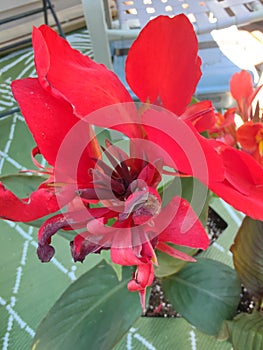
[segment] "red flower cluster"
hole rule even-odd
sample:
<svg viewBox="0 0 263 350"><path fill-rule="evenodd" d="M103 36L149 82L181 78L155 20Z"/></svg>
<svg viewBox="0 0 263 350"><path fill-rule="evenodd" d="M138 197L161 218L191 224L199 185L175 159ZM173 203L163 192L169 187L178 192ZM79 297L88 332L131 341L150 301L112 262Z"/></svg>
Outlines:
<svg viewBox="0 0 263 350"><path fill-rule="evenodd" d="M38 147L36 151L42 154L51 166L49 179L26 199L20 199L0 185L0 217L16 221L31 221L66 207L65 211L50 218L40 227L38 254L42 261L49 261L55 252L50 239L59 229L70 230L81 230L70 244L74 260L82 261L91 252L98 253L103 249L110 249L112 261L122 265L136 265L137 269L128 285L128 289L139 291L143 308L145 304L145 290L152 282L154 274L153 264L157 264L155 248L177 258L191 261L195 260L166 243L205 249L209 243L205 230L187 201L177 196L164 208L158 189L165 173L174 177L194 176L235 207L256 218L263 218L263 170L251 159L244 154L219 142L205 139L198 132L208 129L214 122L215 117L211 103L206 101L189 106L201 74L197 40L191 24L183 14L172 18L161 16L148 23L130 49L126 65L127 82L144 105L137 109L128 92L114 73L75 50L46 25L33 30L33 41L37 77L19 80L12 82L12 90ZM129 153L107 141L104 149L99 147L92 125L119 130L129 138Z"/></svg>
<svg viewBox="0 0 263 350"><path fill-rule="evenodd" d="M228 109L222 116L220 113L216 113L216 121L213 127L209 129L211 136L224 142L229 145L239 148L250 155L262 166L263 164L263 128L262 119L259 102L255 103L256 98L259 91L262 87L262 85L255 88L253 86L252 77L250 73L244 70L239 73L235 73L230 80L230 91L238 106ZM241 126L237 125L234 118L238 114L243 123Z"/></svg>

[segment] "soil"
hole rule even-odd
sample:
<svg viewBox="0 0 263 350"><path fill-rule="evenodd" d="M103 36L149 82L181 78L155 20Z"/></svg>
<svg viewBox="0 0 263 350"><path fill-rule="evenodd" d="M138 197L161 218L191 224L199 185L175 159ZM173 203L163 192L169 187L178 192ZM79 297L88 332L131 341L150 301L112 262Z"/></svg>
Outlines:
<svg viewBox="0 0 263 350"><path fill-rule="evenodd" d="M160 280L155 277L152 287L149 300L149 304L145 314L146 317L181 317L179 313L178 314L167 298L166 298L161 286ZM227 226L226 222L211 208L209 208L208 218L207 223L207 228L211 243L215 242ZM242 312L251 313L256 305L243 285L240 296L240 301L239 305L237 309L237 314Z"/></svg>

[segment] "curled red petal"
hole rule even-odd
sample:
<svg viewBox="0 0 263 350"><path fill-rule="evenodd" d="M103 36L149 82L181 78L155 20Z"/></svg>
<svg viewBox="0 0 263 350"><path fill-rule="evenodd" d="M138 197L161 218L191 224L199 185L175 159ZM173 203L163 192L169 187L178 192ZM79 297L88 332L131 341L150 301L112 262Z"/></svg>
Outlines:
<svg viewBox="0 0 263 350"><path fill-rule="evenodd" d="M174 248L164 243L161 242L157 244L157 249L173 257L184 261L195 262L196 260L192 257L188 255L185 253L181 252L181 251Z"/></svg>
<svg viewBox="0 0 263 350"><path fill-rule="evenodd" d="M138 291L140 296L140 300L142 307L143 312L145 311L145 307L146 299L145 301L146 295L146 287L151 285L153 283L154 275L154 271L153 266L151 262L148 262L150 263L138 265L137 268L136 272L134 273L133 277L130 282L129 280L128 286L128 290L131 291Z"/></svg>
<svg viewBox="0 0 263 350"><path fill-rule="evenodd" d="M67 219L66 218L63 214L59 214L48 219L40 228L38 234L38 245L37 252L38 256L42 263L43 262L49 262L55 253L55 251L54 247L50 245L51 241L51 237L60 229L68 225Z"/></svg>
<svg viewBox="0 0 263 350"><path fill-rule="evenodd" d="M178 245L201 249L207 249L210 242L207 234L204 228L199 219L193 210L190 205L185 199L178 197L174 197L169 203L167 207L165 207L160 215L164 218L170 218L169 224L160 234L158 238L159 243L167 242L172 243ZM156 247L160 249L160 244Z"/></svg>
<svg viewBox="0 0 263 350"><path fill-rule="evenodd" d="M162 159L160 159L156 161L154 165L153 164L149 164L144 167L138 176L138 179L141 179L146 182L147 185L151 187L155 187L155 189L162 179L161 175L163 164L163 163Z"/></svg>
<svg viewBox="0 0 263 350"><path fill-rule="evenodd" d="M120 102L130 102L132 100L128 92L115 74L103 65L96 63L88 57L71 48L67 41L62 38L54 31L46 25L43 25L38 28L34 28L32 40L35 54L35 63L40 83L48 92L55 96L60 96L66 100L72 105L75 115L84 116L93 111L102 107Z"/></svg>
<svg viewBox="0 0 263 350"><path fill-rule="evenodd" d="M40 188L32 193L29 198L20 199L7 189L0 182L0 218L6 219L14 221L27 222L33 221L44 216L54 212L58 210L59 206L57 201L56 194L46 188Z"/></svg>
<svg viewBox="0 0 263 350"><path fill-rule="evenodd" d="M87 208L61 214L56 215L50 218L43 223L38 232L38 242L39 244L37 252L40 259L43 262L49 261L52 257L51 253L51 249L47 248L49 247L51 242L51 237L60 229L72 230L75 229L82 228L86 226L88 227L94 223L97 228L100 221L100 217L107 218L111 211L106 208ZM72 254L74 259L79 261L83 261L85 257L89 252L89 247L93 246L95 252L96 249L94 247L103 246L97 242L103 241L95 237L96 242L93 235L93 242L91 239L92 235L85 232L78 236L71 245ZM52 249L54 255L55 251L56 250Z"/></svg>
<svg viewBox="0 0 263 350"><path fill-rule="evenodd" d="M71 248L71 253L73 258L75 262L78 261L83 262L83 261L88 254L93 253L100 253L101 250L104 249L101 245L90 242L89 237L91 235L87 232L83 232L80 234L78 234L70 244Z"/></svg>
<svg viewBox="0 0 263 350"><path fill-rule="evenodd" d="M200 69L201 61L198 55L198 45L196 36L192 25L186 16L182 14L171 18L167 16L159 16L148 23L142 30L130 49L126 63L126 79L131 88L138 97L143 102L157 103L179 115L183 113L190 102L191 98L194 93L198 82L201 76L201 71Z"/></svg>
<svg viewBox="0 0 263 350"><path fill-rule="evenodd" d="M152 284L154 276L154 271L153 266L151 262L147 263L138 265L135 273L132 279L128 284L128 289L131 291L137 291L145 289L145 287L149 286Z"/></svg>
<svg viewBox="0 0 263 350"><path fill-rule="evenodd" d="M208 130L209 130L214 126L215 122L215 117L214 108L211 101L205 100L206 101L201 101L197 103L195 103L187 107L186 111L179 117L182 119L190 122L194 125L198 132L202 132Z"/></svg>

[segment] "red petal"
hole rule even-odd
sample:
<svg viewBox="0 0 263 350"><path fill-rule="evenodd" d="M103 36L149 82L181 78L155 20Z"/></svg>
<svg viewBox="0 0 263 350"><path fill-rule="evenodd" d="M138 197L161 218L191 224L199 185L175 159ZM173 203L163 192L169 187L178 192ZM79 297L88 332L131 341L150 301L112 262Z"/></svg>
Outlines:
<svg viewBox="0 0 263 350"><path fill-rule="evenodd" d="M147 263L151 260L155 260L155 255L151 241L149 241L149 235L146 234L144 230L144 226L136 226L130 227L130 222L123 222L121 223L117 221L112 227L114 236L111 247L111 258L114 263L121 265L127 266L138 265Z"/></svg>
<svg viewBox="0 0 263 350"><path fill-rule="evenodd" d="M253 86L252 77L247 71L243 70L239 73L235 73L232 77L230 81L230 90L233 97L237 102L238 106L238 112L244 121L246 121L249 119L251 112L251 108L252 98L254 98L254 90Z"/></svg>
<svg viewBox="0 0 263 350"><path fill-rule="evenodd" d="M128 289L131 291L138 291L144 289L152 284L154 277L154 271L153 266L151 262L148 262L150 263L138 265L136 271L135 276L128 284Z"/></svg>
<svg viewBox="0 0 263 350"><path fill-rule="evenodd" d="M151 187L155 187L156 188L159 183L162 179L161 175L156 168L152 164L148 164L148 165L144 167L138 176L138 179L141 179L146 182L147 185ZM161 170L162 168L162 163L161 161L160 168ZM158 163L157 166L159 165ZM134 143L133 144L134 146Z"/></svg>
<svg viewBox="0 0 263 350"><path fill-rule="evenodd" d="M68 102L55 98L44 90L41 87L37 79L31 78L20 80L12 81L12 90L15 98L18 102L23 115L32 134L39 148L41 153L51 165L55 164L57 153L64 138L68 132L79 120L72 112L72 108Z"/></svg>
<svg viewBox="0 0 263 350"><path fill-rule="evenodd" d="M61 99L55 98L41 87L37 79L29 78L27 79L14 81L12 84L13 93L20 106L23 115L41 153L51 165L55 165L57 159L58 151L60 151L59 163L60 171L65 180L65 175L72 176L69 171L74 172L78 167L78 173L79 179L88 180L88 168L94 165L94 161L90 157L98 158L99 154L97 143L95 139L88 143L92 136L92 131L88 123L82 122L73 114L71 105ZM61 148L62 142L66 140L66 135L68 142L64 142L63 148ZM76 168L72 169L73 162L76 162ZM72 128L76 125L75 129Z"/></svg>
<svg viewBox="0 0 263 350"><path fill-rule="evenodd" d="M106 108L93 113L89 117L89 121L93 124L108 128L112 128L114 126L131 138L135 138L132 153L138 157L141 152L141 157L146 154L148 161L154 164L158 159L163 160L165 164L186 174L195 176L206 183L210 180L223 179L223 166L222 161L215 150L210 145L208 140L201 136L191 124L182 120L172 113L162 108L151 105L144 106L146 110L142 114L139 119L139 112L129 114L130 124L125 123L125 119L127 114L123 113L121 120L119 110L122 106L122 111L129 110L130 103L121 105L111 106L109 110Z"/></svg>
<svg viewBox="0 0 263 350"><path fill-rule="evenodd" d="M250 194L253 185L257 185L254 180L254 176L252 172L255 165L250 162L250 157L244 154L244 152L238 151L234 149L233 150L229 148L223 151L222 156L224 161L224 165L226 169L225 174L225 179L237 190L241 193L247 196ZM263 168L260 172L263 176ZM252 168L249 168L249 163L251 164ZM263 177L262 177L261 181L263 181ZM245 158L242 156L245 155Z"/></svg>
<svg viewBox="0 0 263 350"><path fill-rule="evenodd" d="M237 140L240 144L243 149L251 153L255 151L256 150L258 146L256 140L256 136L259 130L263 129L263 125L260 123L255 123L253 124L249 122L245 122L241 127L239 127L236 133Z"/></svg>
<svg viewBox="0 0 263 350"><path fill-rule="evenodd" d="M151 262L147 264L143 264L138 266L136 271L131 281L129 281L128 285L128 289L131 291L139 291L140 299L140 300L142 307L143 312L145 312L146 292L146 287L151 285L153 281L154 277L154 270Z"/></svg>
<svg viewBox="0 0 263 350"><path fill-rule="evenodd" d="M109 210L105 208L92 208L90 209L86 209L78 210L71 212L67 212L63 214L59 214L51 217L43 223L39 230L38 235L38 240L39 244L37 252L39 257L42 262L46 262L50 260L53 256L56 250L50 245L52 236L57 233L58 229L67 229L72 230L85 227L85 226L89 220L105 215L106 217L109 212ZM74 242L71 242L71 248L73 257L75 261L83 261L86 255L91 251L96 252L103 246L91 241L95 237L86 232L83 232L75 237ZM100 222L96 220L91 220L98 224ZM99 241L96 236L95 238L98 242Z"/></svg>
<svg viewBox="0 0 263 350"><path fill-rule="evenodd" d="M58 214L50 218L42 224L38 232L38 243L39 241L37 252L38 256L42 263L43 262L49 262L55 253L55 251L54 247L50 245L51 241L51 237L60 229L68 225L66 217L62 214Z"/></svg>
<svg viewBox="0 0 263 350"><path fill-rule="evenodd" d="M35 220L58 210L59 206L57 202L56 196L53 192L43 188L38 189L31 194L29 198L24 199L20 199L14 195L11 191L7 190L0 182L0 217L4 219L23 222L29 222Z"/></svg>
<svg viewBox="0 0 263 350"><path fill-rule="evenodd" d="M82 232L82 233L75 236L74 240L70 243L72 256L75 262L78 261L83 262L83 261L88 254L93 253L100 253L101 249L104 249L101 245L90 242L89 237L90 236L88 232Z"/></svg>
<svg viewBox="0 0 263 350"><path fill-rule="evenodd" d="M182 252L168 245L161 242L159 242L156 248L161 251L175 258L186 261L195 262L196 260L190 256L185 253Z"/></svg>
<svg viewBox="0 0 263 350"><path fill-rule="evenodd" d="M144 148L147 155L154 152L155 158L163 158L165 164L185 174L194 176L206 184L215 179L223 179L223 165L222 161L207 139L201 136L192 125L177 118L171 113L163 109L159 110L149 109L142 115L142 123L146 132L148 140L152 142L145 143ZM158 145L159 151L154 147L154 144Z"/></svg>
<svg viewBox="0 0 263 350"><path fill-rule="evenodd" d="M254 90L253 86L252 77L250 73L244 70L243 70L238 73L233 74L233 75L230 81L230 90L232 95L234 99L238 101L242 99L243 98L248 99L251 94L252 94Z"/></svg>
<svg viewBox="0 0 263 350"><path fill-rule="evenodd" d="M158 239L159 243L162 242L169 242L178 245L201 249L207 249L209 245L209 239L205 230L189 203L185 200L179 197L174 197L169 203L167 207L163 211L162 216L169 218L169 225L163 230Z"/></svg>
<svg viewBox="0 0 263 350"><path fill-rule="evenodd" d="M161 105L179 115L183 113L190 102L195 90L201 75L200 67L201 61L197 54L198 52L198 45L196 36L192 25L186 16L181 14L172 18L165 16L160 16L150 21L143 29L131 47L126 62L126 75L127 81L131 88L142 102L161 103Z"/></svg>
<svg viewBox="0 0 263 350"><path fill-rule="evenodd" d="M113 248L112 246L111 251L111 259L114 263L125 266L139 265L142 264L142 261L136 256L134 251L132 247L130 249L129 247L125 248Z"/></svg>
<svg viewBox="0 0 263 350"><path fill-rule="evenodd" d="M235 135L236 131L235 120L235 116L236 108L230 108L222 115L221 113L217 112L215 114L215 122L214 124L209 130L210 133L217 133L224 132L225 136L231 136ZM230 133L232 134L234 135L230 135Z"/></svg>
<svg viewBox="0 0 263 350"><path fill-rule="evenodd" d="M249 194L250 195L245 195L234 188L226 181L220 183L216 183L211 186L211 190L231 205L236 209L253 218L257 220L263 220L263 184L259 187L254 186Z"/></svg>
<svg viewBox="0 0 263 350"><path fill-rule="evenodd" d="M200 101L202 102L195 103L189 106L183 114L182 116L181 114L181 119L188 121L189 121L194 125L198 132L202 132L208 130L214 126L215 120L214 108L212 105L211 101Z"/></svg>
<svg viewBox="0 0 263 350"><path fill-rule="evenodd" d="M254 219L263 220L263 168L249 155L244 152L232 148L225 145L221 145L221 154L226 170L225 180L221 182L210 183L210 189L235 208L243 212Z"/></svg>
<svg viewBox="0 0 263 350"><path fill-rule="evenodd" d="M43 88L55 95L61 96L71 103L76 114L82 117L95 110L105 106L120 102L128 102L132 101L131 97L116 75L104 66L96 63L76 50L72 49L69 44L56 33L46 25L42 25L38 29L34 27L32 40L35 54L35 63L40 82Z"/></svg>

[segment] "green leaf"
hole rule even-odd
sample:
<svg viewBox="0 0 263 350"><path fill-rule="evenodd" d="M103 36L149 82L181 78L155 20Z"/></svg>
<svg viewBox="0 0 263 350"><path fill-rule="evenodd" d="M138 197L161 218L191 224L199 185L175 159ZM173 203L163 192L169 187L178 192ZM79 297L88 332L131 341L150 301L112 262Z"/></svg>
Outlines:
<svg viewBox="0 0 263 350"><path fill-rule="evenodd" d="M161 278L174 274L181 270L188 262L183 260L177 259L169 255L158 250L156 252L158 262L158 266L155 267L155 273L156 277ZM187 247L179 246L172 244L168 244L178 250L183 252L191 256L195 254L197 250Z"/></svg>
<svg viewBox="0 0 263 350"><path fill-rule="evenodd" d="M231 248L233 255L233 260L235 268L239 276L241 281L252 295L257 298L261 300L263 297L263 237L262 233L263 231L263 222L261 221L254 220L249 217L245 217L239 230L235 238L234 243Z"/></svg>
<svg viewBox="0 0 263 350"><path fill-rule="evenodd" d="M109 265L102 263L79 278L76 282L71 285L51 309L47 316L43 321L37 331L34 341L33 350L59 349L68 350L76 349L81 350L92 349L100 350L111 349L121 338L140 315L141 307L137 293L132 293L127 290L127 283L131 277L131 268L123 268L123 279L121 283L117 280L116 275Z"/></svg>
<svg viewBox="0 0 263 350"><path fill-rule="evenodd" d="M210 193L206 186L205 186L198 180L192 177L177 177L171 182L169 182L169 185L164 186L161 193L163 205L165 207L170 201L174 196L179 196L187 200L190 204L193 209L196 213L203 225L205 226L207 222L208 208Z"/></svg>
<svg viewBox="0 0 263 350"><path fill-rule="evenodd" d="M137 320L129 331L127 336L123 337L122 341L117 344L114 348L114 350L122 350L126 349L141 350L153 349L160 350L169 350L167 349L176 350L231 350L232 348L230 343L225 341L218 341L215 337L206 335L190 325L182 318L170 318L150 317L148 318L144 317Z"/></svg>
<svg viewBox="0 0 263 350"><path fill-rule="evenodd" d="M9 344L8 349L28 350L31 349L32 338L33 334L43 318L55 302L72 282L82 274L96 265L102 260L100 256L95 254L90 254L83 264L79 263L73 264L68 242L57 235L53 236L53 242L56 249L55 258L49 263L44 264L39 261L36 254L37 242L37 230L31 228L23 224L0 220L0 255L1 259L0 270L0 295L1 299L0 308L0 349L4 348L4 341L8 328ZM12 314L16 317L11 328L9 320Z"/></svg>
<svg viewBox="0 0 263 350"><path fill-rule="evenodd" d="M261 313L256 311L251 314L247 314L243 313L239 315L232 321L227 321L223 324L227 329L234 349L243 350L263 350L263 317Z"/></svg>
<svg viewBox="0 0 263 350"><path fill-rule="evenodd" d="M33 174L31 175L23 173L19 173L21 174L11 174L0 176L0 182L2 182L6 188L14 193L17 197L21 198L25 198L27 197L34 191L39 187L39 185L47 179L46 177Z"/></svg>
<svg viewBox="0 0 263 350"><path fill-rule="evenodd" d="M166 296L180 314L193 325L202 331L209 334L213 335L217 334L223 321L234 317L240 298L240 283L235 271L226 265L214 260L199 258L196 263L189 263L178 273L164 279L162 284Z"/></svg>

